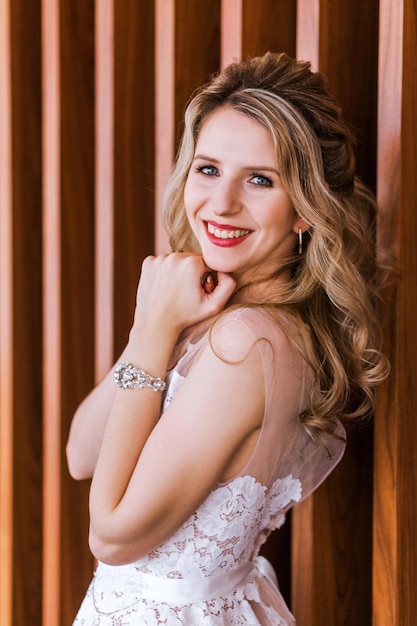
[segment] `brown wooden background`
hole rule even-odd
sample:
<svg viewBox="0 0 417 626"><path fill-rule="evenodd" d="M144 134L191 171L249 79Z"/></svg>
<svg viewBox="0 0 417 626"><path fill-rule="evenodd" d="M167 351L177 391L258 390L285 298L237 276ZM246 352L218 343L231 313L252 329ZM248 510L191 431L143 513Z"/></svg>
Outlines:
<svg viewBox="0 0 417 626"><path fill-rule="evenodd" d="M375 426L352 441L343 464L315 495L295 510L286 528L266 548L278 570L282 587L301 626L415 626L417 622L417 467L416 442L417 370L417 0L28 0L0 0L0 622L1 626L69 626L91 577L93 562L87 547L87 485L71 481L66 468L64 448L72 413L81 399L108 368L126 340L141 260L150 253L167 250L159 213L161 191L172 161L184 104L193 89L220 67L241 55L283 50L323 70L359 136L358 159L362 177L377 190L384 218L377 236L398 255L402 278L392 294L391 315L386 317L386 345L392 359L392 377L379 395Z"/></svg>

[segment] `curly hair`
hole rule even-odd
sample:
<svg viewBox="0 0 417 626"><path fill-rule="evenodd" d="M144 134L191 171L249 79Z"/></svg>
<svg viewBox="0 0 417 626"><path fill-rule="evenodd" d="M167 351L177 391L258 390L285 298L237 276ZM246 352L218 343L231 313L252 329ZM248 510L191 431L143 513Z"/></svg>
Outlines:
<svg viewBox="0 0 417 626"><path fill-rule="evenodd" d="M209 115L221 107L230 107L267 127L276 148L282 185L290 196L297 214L309 224L301 255L296 252L282 261L284 267L291 269L291 280L265 303L248 303L254 306L269 306L280 324L279 310L286 309L298 320L301 334L297 346L315 371L318 384L312 393L310 404L299 417L314 438L333 432L336 418L346 422L369 416L374 408L375 386L387 376L389 365L381 350L382 334L377 308L381 293L381 272L376 259L375 238L377 207L373 194L355 175L354 137L342 118L340 107L329 93L324 75L311 71L310 63L297 61L284 54L267 53L263 56L251 58L229 65L193 96L186 110L184 131L177 159L165 192L164 211L172 248L176 251L198 251L199 247L188 223L183 203L184 189L200 129ZM303 330L305 323L309 329L310 340Z"/></svg>

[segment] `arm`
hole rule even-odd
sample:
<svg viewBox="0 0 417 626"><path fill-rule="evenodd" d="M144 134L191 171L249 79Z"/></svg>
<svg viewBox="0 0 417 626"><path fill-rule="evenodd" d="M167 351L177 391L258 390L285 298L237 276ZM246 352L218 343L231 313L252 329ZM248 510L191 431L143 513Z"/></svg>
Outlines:
<svg viewBox="0 0 417 626"><path fill-rule="evenodd" d="M104 378L91 392L79 406L73 417L66 448L67 463L70 474L76 480L88 479L92 477L95 469L106 425L116 394L116 389L114 382L113 367ZM127 362L130 348L128 344L118 360L122 362ZM212 293L213 287L205 288L205 294ZM207 269L204 265L203 275ZM201 270L201 262L197 265ZM152 306L159 303L152 302ZM159 337L155 340L159 343ZM218 312L214 309L212 313Z"/></svg>
<svg viewBox="0 0 417 626"><path fill-rule="evenodd" d="M97 461L104 432L115 396L116 389L114 384L113 369L104 378L81 403L73 417L66 449L68 468L71 476L77 480L87 479L92 477ZM123 361L125 357L123 353L119 360Z"/></svg>
<svg viewBox="0 0 417 626"><path fill-rule="evenodd" d="M252 335L236 321L226 324L215 336L216 351L234 363L221 360L208 345L190 371L181 388L168 408L156 425L149 423L151 432L147 440L144 434L144 420L151 418L151 405L157 394L149 390L118 392L121 403L129 403L130 410L125 412L120 403L118 416L112 410L92 486L90 504L91 521L90 532L90 546L97 559L113 564L135 561L171 536L197 508L233 464L235 472L246 463L255 443L262 420L264 404L264 386L262 366ZM234 460L243 447L247 454L239 457L241 465L238 469ZM251 450L246 444L251 439L253 443Z"/></svg>
<svg viewBox="0 0 417 626"><path fill-rule="evenodd" d="M242 327L238 324L239 332L231 332L231 324L226 331L216 333L216 343L226 358L230 357L236 364L219 359L209 346L193 367L173 402L160 420L161 395L149 389L131 390L116 390L93 478L90 497L90 546L96 557L108 563L118 564L135 560L168 538L198 506L230 466L235 467L236 454L258 429L263 413L263 385L258 376L261 366L253 338L246 329L246 345L242 345ZM214 291L208 295L201 287L201 277L206 269L200 256L185 260L178 254L146 262L139 286L135 318L125 353L126 360L156 376L165 377L168 360L178 336L184 328L221 310L234 288L233 279L222 274Z"/></svg>

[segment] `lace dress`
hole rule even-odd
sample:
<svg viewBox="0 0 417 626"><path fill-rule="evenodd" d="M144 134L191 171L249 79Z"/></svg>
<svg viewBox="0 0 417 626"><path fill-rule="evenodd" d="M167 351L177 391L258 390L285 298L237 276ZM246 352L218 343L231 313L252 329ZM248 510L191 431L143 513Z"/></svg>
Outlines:
<svg viewBox="0 0 417 626"><path fill-rule="evenodd" d="M326 448L313 442L298 422L299 413L305 405L311 388L312 376L305 362L267 313L257 309L242 309L230 315L252 333L263 362L265 381L265 412L262 429L252 457L239 475L214 489L200 506L170 539L141 559L128 565L114 566L99 563L73 626L161 626L222 626L233 625L289 626L296 623L278 589L272 565L257 553L271 531L282 526L287 511L316 488L339 462L345 445L337 439L330 439ZM205 331L195 343L189 345L188 350L171 373L163 409L171 402L197 355L207 345L208 335ZM344 435L340 425L339 434Z"/></svg>

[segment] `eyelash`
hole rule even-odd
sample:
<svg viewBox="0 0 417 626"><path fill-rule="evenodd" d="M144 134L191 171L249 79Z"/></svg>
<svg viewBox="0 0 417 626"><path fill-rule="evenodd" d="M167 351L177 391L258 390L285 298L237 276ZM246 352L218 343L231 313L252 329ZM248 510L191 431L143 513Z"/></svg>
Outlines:
<svg viewBox="0 0 417 626"><path fill-rule="evenodd" d="M212 176L213 174L214 173L209 174L203 170L209 170L207 169L214 170L216 175L217 173L217 169L215 166L209 165L202 165L196 167L197 172L201 173L207 176Z"/></svg>
<svg viewBox="0 0 417 626"><path fill-rule="evenodd" d="M196 167L196 171L204 175L209 176L217 175L218 171L216 167L211 165L202 165ZM272 187L273 183L272 179L264 175L259 174L255 173L251 173L251 180L258 178L263 179L267 184L261 183L262 184L256 183L252 183L257 186L266 187ZM212 173L208 173L204 170L212 170Z"/></svg>
<svg viewBox="0 0 417 626"><path fill-rule="evenodd" d="M264 175L253 173L251 179L252 177L252 181L255 178L260 178L264 180L268 184L260 183L262 184L256 183L254 183L255 185L265 187L271 187L273 186L273 182L272 179Z"/></svg>

